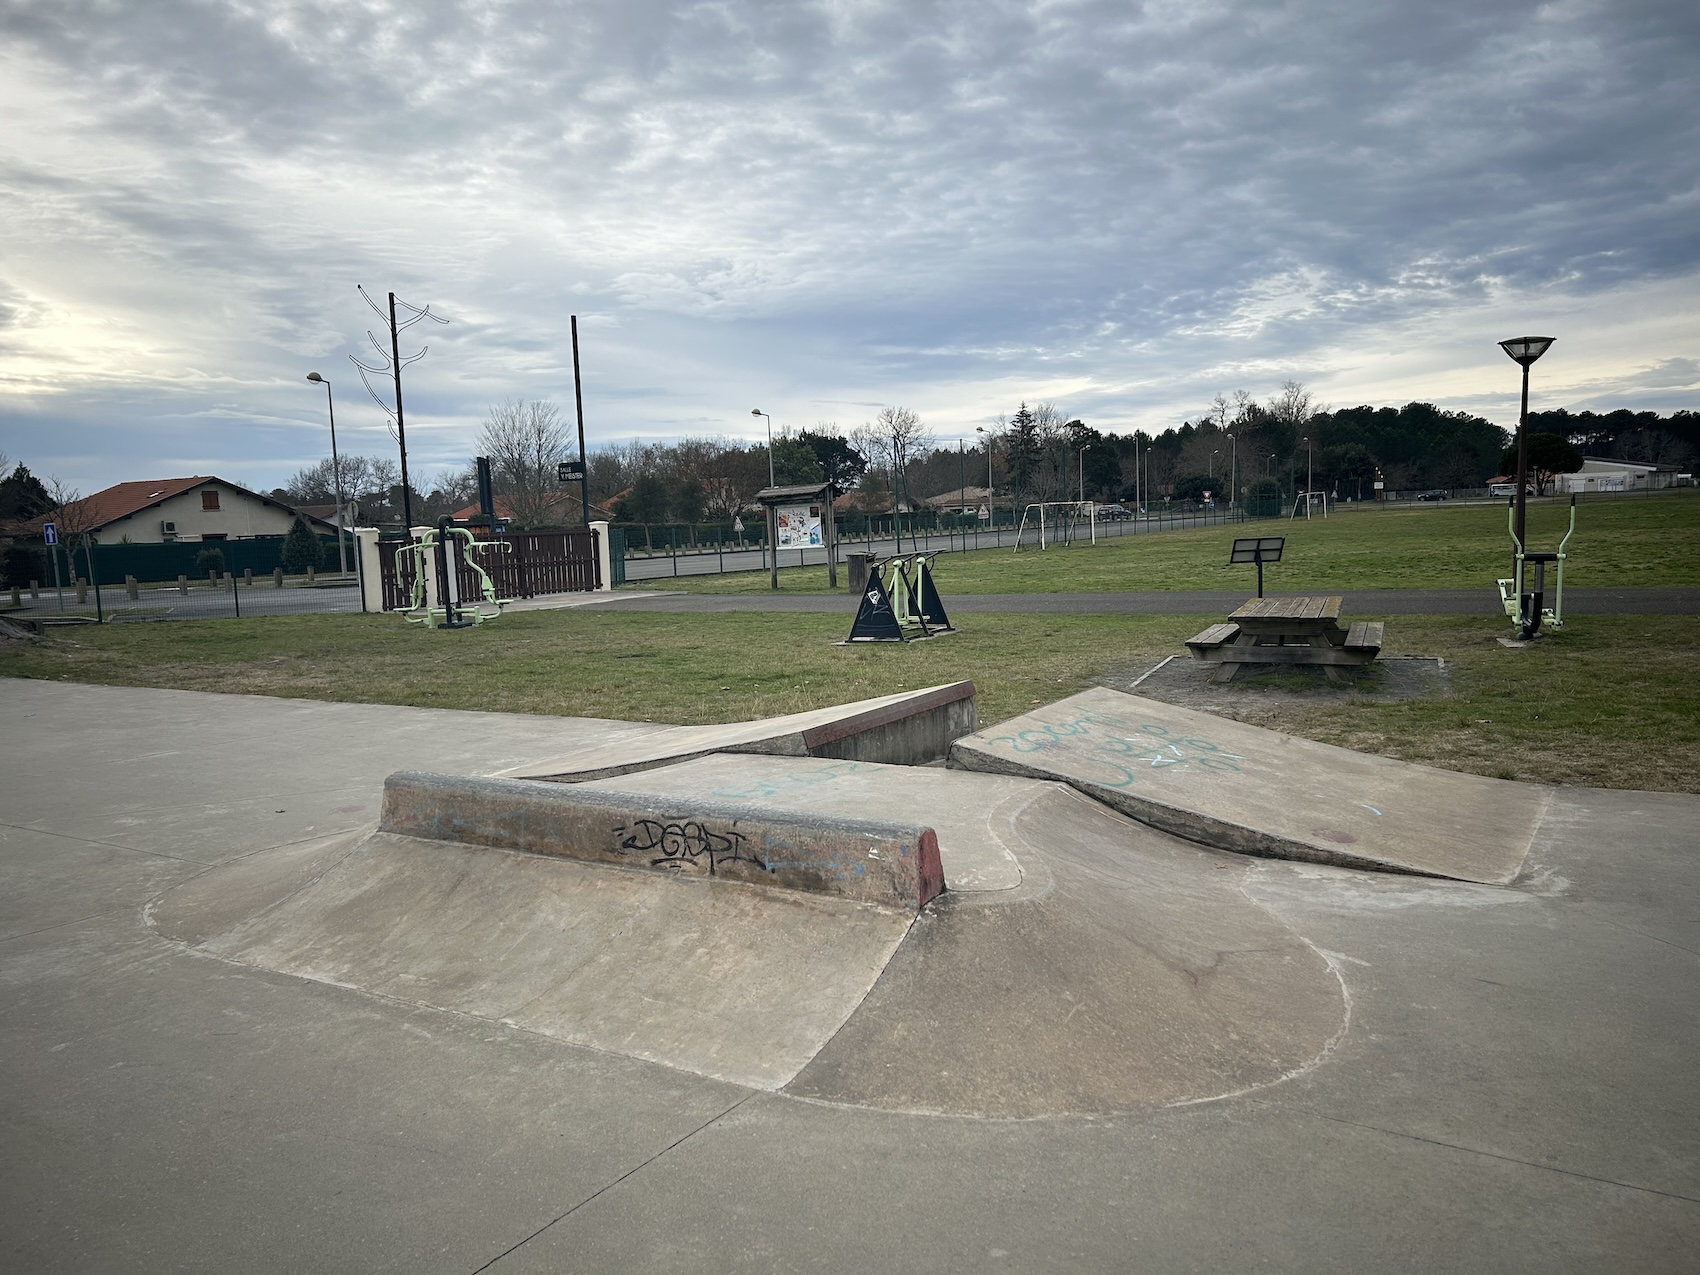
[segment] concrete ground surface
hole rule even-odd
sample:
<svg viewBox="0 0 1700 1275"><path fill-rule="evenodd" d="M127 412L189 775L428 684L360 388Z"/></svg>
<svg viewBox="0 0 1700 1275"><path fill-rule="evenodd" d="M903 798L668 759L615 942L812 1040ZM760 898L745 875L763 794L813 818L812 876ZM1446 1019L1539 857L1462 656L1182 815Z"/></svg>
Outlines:
<svg viewBox="0 0 1700 1275"><path fill-rule="evenodd" d="M213 942L237 920L281 917L299 882L328 881L375 822L385 775L406 768L487 775L645 733L625 724L6 680L0 799L0 1131L0 1263L12 1270L256 1271L863 1270L1688 1270L1700 1245L1700 802L1685 795L1552 789L1517 879L1502 887L1239 857L1143 828L1069 790L1045 783L1008 818L1006 844L1024 872L1016 888L950 893L920 917L850 1019L783 1090L752 1088L565 1040L478 1003L438 1006L401 976L368 988L245 961ZM429 897L443 919L478 876L444 861ZM404 941L419 911L402 905L386 933ZM467 910L471 929L499 924L489 910Z"/></svg>

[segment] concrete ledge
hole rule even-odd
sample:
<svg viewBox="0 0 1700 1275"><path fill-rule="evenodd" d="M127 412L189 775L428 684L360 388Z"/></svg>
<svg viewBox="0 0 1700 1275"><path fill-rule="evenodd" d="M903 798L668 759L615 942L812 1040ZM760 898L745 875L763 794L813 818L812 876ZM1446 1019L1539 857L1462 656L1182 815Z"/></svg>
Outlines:
<svg viewBox="0 0 1700 1275"><path fill-rule="evenodd" d="M975 685L968 680L761 720L711 725L658 727L638 738L582 748L566 755L501 771L501 777L576 782L605 779L720 753L823 758L915 766L947 756L952 742L977 728Z"/></svg>
<svg viewBox="0 0 1700 1275"><path fill-rule="evenodd" d="M386 779L381 826L383 832L794 889L916 912L944 889L943 873L935 832L925 825L814 815L743 802L689 799L534 781L398 772Z"/></svg>

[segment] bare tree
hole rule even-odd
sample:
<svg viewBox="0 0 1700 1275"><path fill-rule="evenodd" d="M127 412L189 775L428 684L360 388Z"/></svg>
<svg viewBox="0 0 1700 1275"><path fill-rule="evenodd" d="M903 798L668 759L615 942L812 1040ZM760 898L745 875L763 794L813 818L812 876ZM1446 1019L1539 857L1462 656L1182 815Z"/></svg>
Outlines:
<svg viewBox="0 0 1700 1275"><path fill-rule="evenodd" d="M1317 402L1309 391L1299 381L1289 380L1282 385L1280 392L1269 400L1266 409L1270 416L1283 424L1300 431L1317 415L1328 410L1326 405Z"/></svg>
<svg viewBox="0 0 1700 1275"><path fill-rule="evenodd" d="M905 479L910 462L924 456L932 447L932 437L915 412L905 407L894 406L882 409L873 421L854 430L851 436L852 445L867 461L870 471L881 467L889 473L892 485L899 500L907 496ZM863 486L867 487L865 476Z"/></svg>
<svg viewBox="0 0 1700 1275"><path fill-rule="evenodd" d="M556 464L568 458L568 434L555 405L545 400L527 402L510 400L490 408L478 440L480 452L490 458L494 489L505 500L514 523L521 527L536 527L562 521L563 492L556 479Z"/></svg>
<svg viewBox="0 0 1700 1275"><path fill-rule="evenodd" d="M724 439L715 456L704 462L699 475L703 483L705 510L718 519L727 520L735 518L748 507L755 493L767 485L767 470L765 448L747 447Z"/></svg>

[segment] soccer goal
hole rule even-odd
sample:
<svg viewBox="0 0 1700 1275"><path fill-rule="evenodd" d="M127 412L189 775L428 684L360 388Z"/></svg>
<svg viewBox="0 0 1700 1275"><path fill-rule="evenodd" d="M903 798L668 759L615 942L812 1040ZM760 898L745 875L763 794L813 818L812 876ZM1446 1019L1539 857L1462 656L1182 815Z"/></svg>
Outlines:
<svg viewBox="0 0 1700 1275"><path fill-rule="evenodd" d="M1096 544L1096 506L1093 501L1078 502L1035 502L1025 506L1014 549L1018 553L1029 535L1034 536L1040 549L1046 549L1052 544L1070 544L1089 535L1091 544Z"/></svg>
<svg viewBox="0 0 1700 1275"><path fill-rule="evenodd" d="M1302 491L1295 494L1295 502L1289 520L1295 520L1302 513L1308 520L1312 515L1312 509L1320 505L1324 518L1328 517L1330 500L1327 491Z"/></svg>

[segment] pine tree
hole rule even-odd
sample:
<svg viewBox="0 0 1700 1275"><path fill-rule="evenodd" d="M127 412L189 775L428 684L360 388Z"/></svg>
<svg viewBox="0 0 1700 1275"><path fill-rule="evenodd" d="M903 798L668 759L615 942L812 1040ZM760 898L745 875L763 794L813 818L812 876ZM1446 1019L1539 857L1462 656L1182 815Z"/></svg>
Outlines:
<svg viewBox="0 0 1700 1275"><path fill-rule="evenodd" d="M1010 421L1007 446L1008 465L1013 473L1016 507L1020 505L1028 484L1032 480L1036 467L1042 456L1042 449L1038 433L1038 423L1032 410L1023 402Z"/></svg>
<svg viewBox="0 0 1700 1275"><path fill-rule="evenodd" d="M285 538L282 549L282 564L285 570L293 574L300 574L318 567L321 562L322 546L302 516L298 515Z"/></svg>

